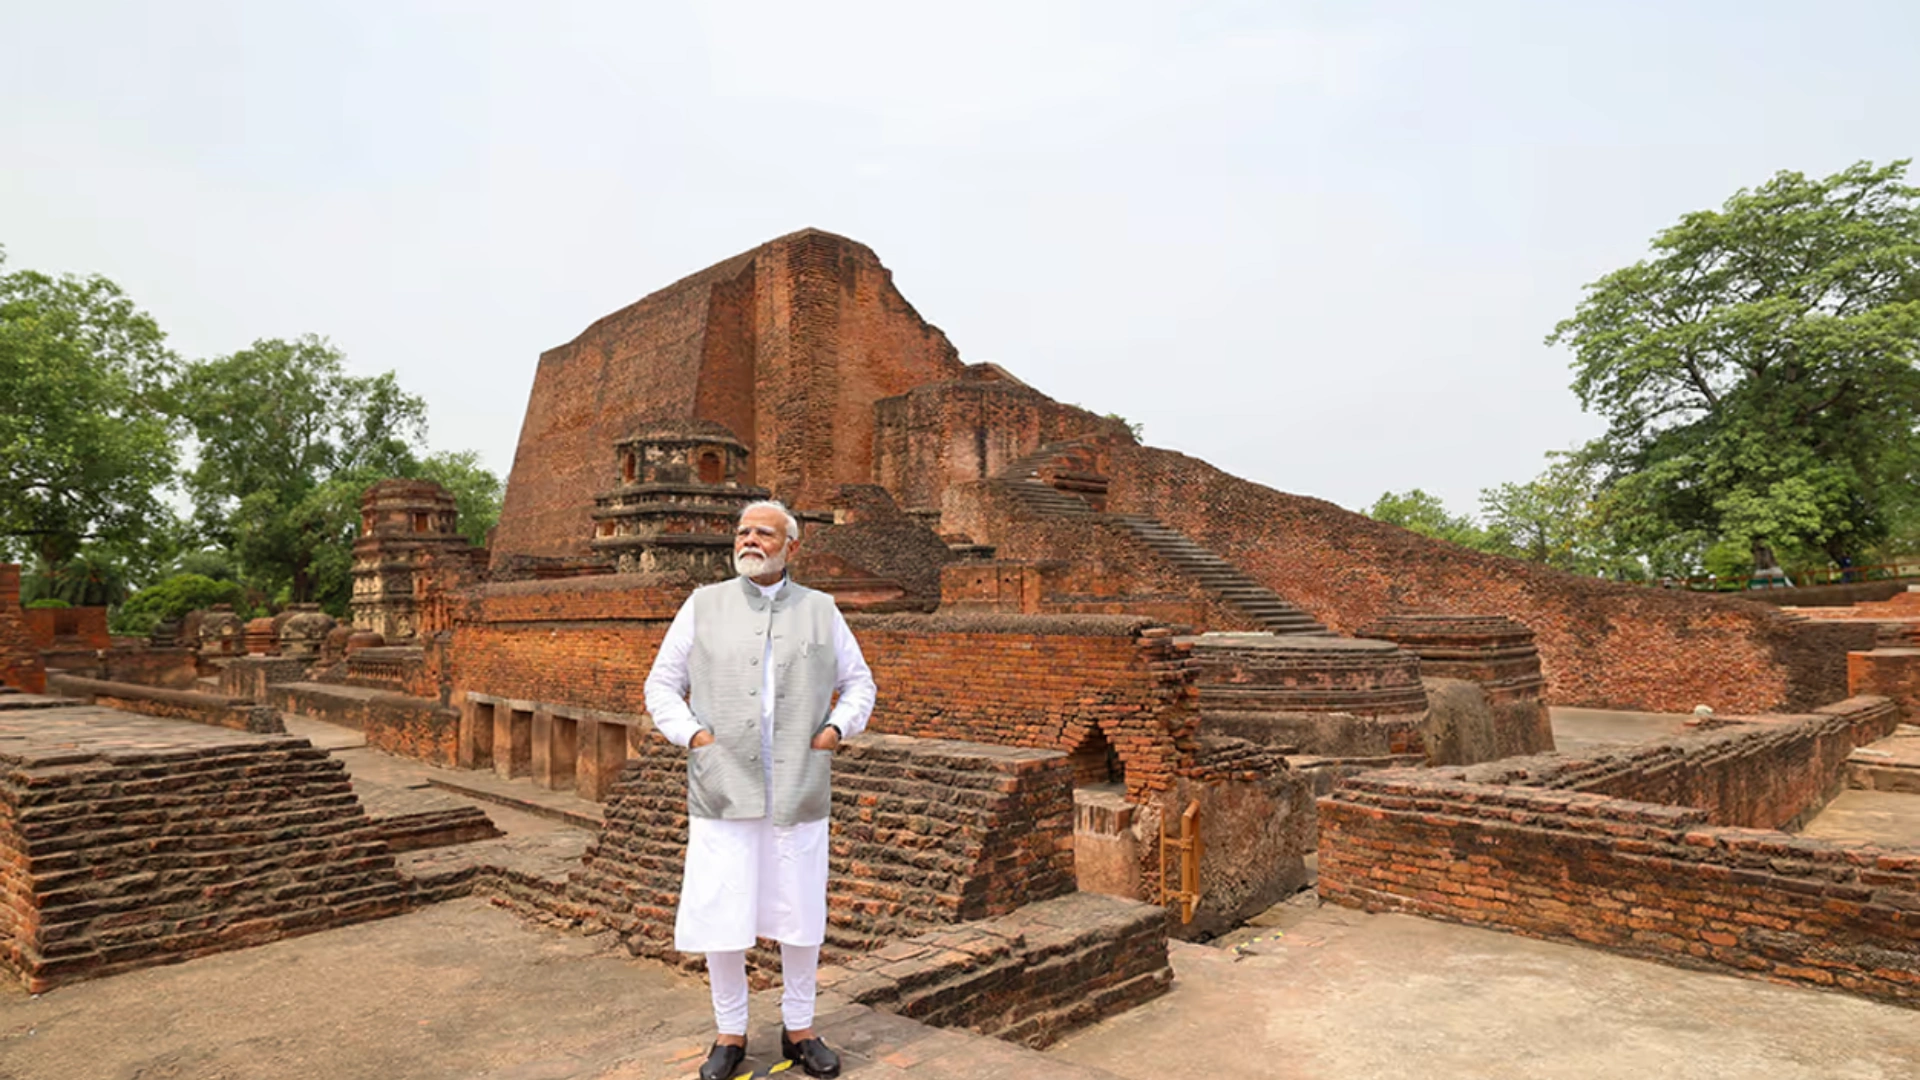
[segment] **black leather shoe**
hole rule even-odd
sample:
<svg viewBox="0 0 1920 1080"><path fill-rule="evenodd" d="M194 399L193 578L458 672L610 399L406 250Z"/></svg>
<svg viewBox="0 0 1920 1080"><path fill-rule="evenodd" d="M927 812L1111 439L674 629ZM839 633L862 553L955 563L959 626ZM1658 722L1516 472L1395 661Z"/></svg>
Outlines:
<svg viewBox="0 0 1920 1080"><path fill-rule="evenodd" d="M796 1044L789 1040L787 1033L783 1028L781 1039L781 1047L784 1058L797 1062L810 1077L819 1078L837 1077L840 1072L840 1057L826 1045L823 1040L817 1037L804 1040Z"/></svg>
<svg viewBox="0 0 1920 1080"><path fill-rule="evenodd" d="M721 1044L716 1041L699 1071L700 1080L732 1080L737 1075L746 1056L746 1047Z"/></svg>

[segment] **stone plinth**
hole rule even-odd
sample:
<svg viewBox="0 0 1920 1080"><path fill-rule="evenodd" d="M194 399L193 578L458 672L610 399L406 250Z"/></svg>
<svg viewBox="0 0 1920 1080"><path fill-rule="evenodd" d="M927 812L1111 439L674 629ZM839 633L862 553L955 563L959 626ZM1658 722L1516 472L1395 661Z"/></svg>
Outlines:
<svg viewBox="0 0 1920 1080"><path fill-rule="evenodd" d="M75 981L270 941L403 911L407 896L381 832L363 811L338 760L299 737L257 735L86 706L0 712L0 879L0 965L36 993Z"/></svg>
<svg viewBox="0 0 1920 1080"><path fill-rule="evenodd" d="M278 650L278 638L274 617L264 616L246 622L244 631L245 649L247 656L268 656L276 654Z"/></svg>
<svg viewBox="0 0 1920 1080"><path fill-rule="evenodd" d="M697 583L724 580L732 575L732 535L738 513L751 502L769 497L768 490L747 483L747 448L722 425L701 419L651 424L615 443L618 484L596 496L590 549L596 554L613 559L617 572L682 575Z"/></svg>
<svg viewBox="0 0 1920 1080"><path fill-rule="evenodd" d="M1318 755L1352 757L1425 752L1421 728L1428 707L1418 657L1390 642L1316 635L1209 634L1181 640L1192 647L1203 730Z"/></svg>
<svg viewBox="0 0 1920 1080"><path fill-rule="evenodd" d="M1545 697L1545 682L1533 633L1525 624L1505 616L1428 613L1396 613L1360 628L1361 637L1390 641L1419 656L1423 676L1479 683L1492 714L1493 725L1487 747L1479 753L1447 756L1445 763L1464 764L1491 758L1547 752L1555 749Z"/></svg>

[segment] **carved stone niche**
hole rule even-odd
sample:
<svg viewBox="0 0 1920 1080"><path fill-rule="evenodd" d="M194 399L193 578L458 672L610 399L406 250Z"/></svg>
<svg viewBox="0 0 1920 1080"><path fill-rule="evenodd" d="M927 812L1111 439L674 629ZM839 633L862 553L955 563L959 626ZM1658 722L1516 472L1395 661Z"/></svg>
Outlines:
<svg viewBox="0 0 1920 1080"><path fill-rule="evenodd" d="M710 421L681 419L648 423L614 445L614 486L596 495L590 549L613 561L617 572L661 575L701 582L724 580L732 575L732 532L739 513L749 503L770 497L768 490L748 483L747 448L724 426Z"/></svg>

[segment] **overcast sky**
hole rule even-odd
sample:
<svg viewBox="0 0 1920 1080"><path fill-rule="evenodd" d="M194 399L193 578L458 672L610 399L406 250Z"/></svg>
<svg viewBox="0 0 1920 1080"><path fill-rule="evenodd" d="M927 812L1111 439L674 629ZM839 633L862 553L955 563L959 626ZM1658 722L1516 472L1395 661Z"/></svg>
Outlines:
<svg viewBox="0 0 1920 1080"><path fill-rule="evenodd" d="M1593 278L1639 258L1658 229L1786 168L1823 176L1862 158L1885 162L1920 148L1920 3L1797 2L1063 3L331 3L0 0L0 237L10 267L107 274L157 318L183 356L222 355L263 336L328 335L365 374L391 369L429 404L434 449L475 449L503 477L509 469L538 354L656 288L775 236L812 225L874 247L909 300L972 361L993 360L1051 396L1144 423L1146 439L1275 487L1361 509L1386 490L1426 487L1458 511L1475 510L1480 488L1536 475L1544 455L1599 433L1569 390L1568 357L1541 342Z"/></svg>

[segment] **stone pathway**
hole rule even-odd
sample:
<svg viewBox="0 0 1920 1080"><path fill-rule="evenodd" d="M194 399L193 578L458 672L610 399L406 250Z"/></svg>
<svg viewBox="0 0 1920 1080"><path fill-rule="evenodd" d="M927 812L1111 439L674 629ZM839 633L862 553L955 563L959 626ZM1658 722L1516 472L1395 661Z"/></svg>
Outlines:
<svg viewBox="0 0 1920 1080"><path fill-rule="evenodd" d="M1257 1076L1265 1080L1350 1080L1355 1077L1460 1080L1719 1080L1753 1077L1771 1080L1909 1080L1920 1060L1920 1012L1848 996L1673 968L1592 950L1400 915L1370 915L1339 908L1321 908L1230 950L1172 942L1176 981L1169 995L1067 1037L1046 1056L1136 1079Z"/></svg>

